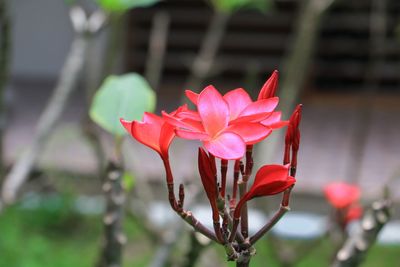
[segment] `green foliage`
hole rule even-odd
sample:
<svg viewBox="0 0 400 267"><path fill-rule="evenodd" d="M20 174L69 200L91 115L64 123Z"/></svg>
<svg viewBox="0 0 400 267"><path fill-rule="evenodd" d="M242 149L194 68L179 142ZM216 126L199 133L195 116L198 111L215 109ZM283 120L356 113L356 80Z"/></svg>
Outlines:
<svg viewBox="0 0 400 267"><path fill-rule="evenodd" d="M106 11L111 12L117 12L119 13L124 12L130 9L140 7L147 7L152 5L158 2L160 0L96 0L96 1L100 6L100 7Z"/></svg>
<svg viewBox="0 0 400 267"><path fill-rule="evenodd" d="M150 112L154 111L156 102L156 97L154 92L146 80L141 75L134 73L117 76L109 76L103 83L95 95L89 112L91 119L103 128L114 135L119 136L126 134L126 132L118 119L122 118L129 120L140 120L144 112Z"/></svg>
<svg viewBox="0 0 400 267"><path fill-rule="evenodd" d="M212 4L215 9L221 12L230 13L236 12L238 9L245 8L252 8L265 12L271 4L270 0L209 0Z"/></svg>

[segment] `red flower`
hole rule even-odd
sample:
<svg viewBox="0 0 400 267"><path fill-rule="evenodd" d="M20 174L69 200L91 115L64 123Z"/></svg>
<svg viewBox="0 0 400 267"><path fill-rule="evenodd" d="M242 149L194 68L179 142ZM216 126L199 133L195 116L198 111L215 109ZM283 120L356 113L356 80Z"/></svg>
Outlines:
<svg viewBox="0 0 400 267"><path fill-rule="evenodd" d="M324 189L325 196L330 204L337 209L348 208L359 200L361 192L359 186L349 184L344 182L334 182L327 185Z"/></svg>
<svg viewBox="0 0 400 267"><path fill-rule="evenodd" d="M257 173L253 184L249 191L241 198L235 209L234 214L234 218L238 219L240 216L241 209L244 203L253 198L263 196L274 195L282 192L293 185L296 181L294 177L289 176L289 165L265 165L259 169Z"/></svg>
<svg viewBox="0 0 400 267"><path fill-rule="evenodd" d="M175 135L173 126L165 123L164 119L154 114L145 112L142 121L134 121L130 122L123 119L119 119L125 128L136 140L158 152L163 159L168 159L168 150L171 143Z"/></svg>

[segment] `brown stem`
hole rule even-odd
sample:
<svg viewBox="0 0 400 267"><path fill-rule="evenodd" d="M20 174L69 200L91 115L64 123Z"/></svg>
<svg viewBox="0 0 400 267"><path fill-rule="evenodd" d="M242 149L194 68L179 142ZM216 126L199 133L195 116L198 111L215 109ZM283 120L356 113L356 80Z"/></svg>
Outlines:
<svg viewBox="0 0 400 267"><path fill-rule="evenodd" d="M9 16L8 11L7 0L0 0L0 34L1 38L0 49L0 175L3 176L4 167L3 156L3 140L4 132L6 125L6 112L5 93L6 85L8 81L9 76L11 41L11 25Z"/></svg>
<svg viewBox="0 0 400 267"><path fill-rule="evenodd" d="M255 234L250 238L250 244L253 245L266 233L281 219L286 212L290 210L291 209L287 206L281 206L279 210L278 210L267 224L263 227Z"/></svg>
<svg viewBox="0 0 400 267"><path fill-rule="evenodd" d="M249 144L246 148L246 162L244 175L242 176L242 180L239 186L240 197L242 198L247 192L247 183L252 172L253 165L253 161L252 154L253 146ZM248 212L247 203L244 203L241 210L241 218L240 220L241 232L244 238L248 238Z"/></svg>
<svg viewBox="0 0 400 267"><path fill-rule="evenodd" d="M336 267L355 267L360 265L369 249L375 242L378 235L382 228L390 220L390 213L391 201L385 199L377 201L372 204L371 209L366 212L361 221L362 230L349 237L337 254L334 262L331 266Z"/></svg>
<svg viewBox="0 0 400 267"><path fill-rule="evenodd" d="M228 165L228 160L221 159L221 179L220 194L222 198L225 198L226 184L227 173Z"/></svg>
<svg viewBox="0 0 400 267"><path fill-rule="evenodd" d="M127 241L122 229L123 211L123 206L125 198L122 185L122 171L119 167L110 162L107 168L103 186L103 190L106 196L107 206L103 221L104 223L104 240L101 258L97 266L100 267L107 267L122 266L122 247Z"/></svg>

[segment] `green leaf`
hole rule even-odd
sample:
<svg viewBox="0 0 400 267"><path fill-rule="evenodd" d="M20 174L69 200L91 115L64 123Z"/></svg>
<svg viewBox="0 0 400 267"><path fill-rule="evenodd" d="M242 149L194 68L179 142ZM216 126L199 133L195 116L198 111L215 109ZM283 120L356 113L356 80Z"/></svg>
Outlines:
<svg viewBox="0 0 400 267"><path fill-rule="evenodd" d="M135 179L133 174L129 172L125 171L122 177L122 185L125 191L127 192L131 191L134 186L135 183Z"/></svg>
<svg viewBox="0 0 400 267"><path fill-rule="evenodd" d="M262 12L264 12L267 10L271 3L269 0L210 0L215 9L221 12L230 13L236 12L238 10L242 8L251 8L256 9Z"/></svg>
<svg viewBox="0 0 400 267"><path fill-rule="evenodd" d="M96 0L100 7L105 10L109 12L124 12L130 9L140 7L147 7L152 5L158 2L160 0Z"/></svg>
<svg viewBox="0 0 400 267"><path fill-rule="evenodd" d="M141 75L134 73L119 76L111 75L105 80L95 95L89 112L91 119L100 126L112 134L119 136L126 134L126 132L119 120L123 118L127 120L140 120L144 112L150 112L154 111L156 102L156 97L154 92L146 80Z"/></svg>

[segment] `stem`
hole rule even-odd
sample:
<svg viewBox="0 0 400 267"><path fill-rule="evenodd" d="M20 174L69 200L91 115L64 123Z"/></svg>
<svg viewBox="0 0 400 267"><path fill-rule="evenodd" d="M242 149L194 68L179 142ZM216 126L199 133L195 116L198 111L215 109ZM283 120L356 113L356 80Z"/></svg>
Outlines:
<svg viewBox="0 0 400 267"><path fill-rule="evenodd" d="M168 33L170 21L170 15L162 10L154 15L152 29L150 34L149 49L149 55L146 62L146 70L144 75L149 82L153 89L157 91L161 79L161 75L164 63L165 53L167 45L168 37Z"/></svg>
<svg viewBox="0 0 400 267"><path fill-rule="evenodd" d="M227 173L228 165L228 160L221 159L221 179L220 194L222 198L225 198L226 184Z"/></svg>
<svg viewBox="0 0 400 267"><path fill-rule="evenodd" d="M103 221L104 223L104 242L100 261L97 267L118 267L122 266L122 247L126 242L126 237L123 233L122 229L123 211L123 205L125 201L125 198L122 185L122 171L119 167L112 163L109 163L106 172L105 181L103 185L103 190L106 195L107 206Z"/></svg>
<svg viewBox="0 0 400 267"><path fill-rule="evenodd" d="M258 240L274 226L283 216L286 212L290 210L291 209L287 206L281 206L279 210L278 210L267 224L263 227L255 234L250 238L250 244L254 245Z"/></svg>
<svg viewBox="0 0 400 267"><path fill-rule="evenodd" d="M247 183L252 172L253 165L253 161L252 154L253 146L249 144L246 148L246 161L245 172L243 176L242 177L242 181L239 185L239 190L241 198L247 193ZM244 238L248 238L248 213L247 202L245 202L242 207L241 214L241 232Z"/></svg>
<svg viewBox="0 0 400 267"><path fill-rule="evenodd" d="M10 172L5 178L2 192L2 196L5 202L10 203L14 202L18 191L20 187L25 181L36 161L49 137L60 117L73 90L76 86L78 78L83 66L83 59L86 52L89 35L85 34L79 34L74 40L69 54L63 67L59 81L52 95L40 117L32 142L27 148L12 168Z"/></svg>
<svg viewBox="0 0 400 267"><path fill-rule="evenodd" d="M8 81L9 75L10 59L11 37L11 32L10 19L8 13L8 8L6 0L0 0L0 34L1 38L0 49L0 175L2 176L4 171L3 146L3 139L5 127L6 119L6 110L5 95L6 85Z"/></svg>
<svg viewBox="0 0 400 267"><path fill-rule="evenodd" d="M332 265L334 267L355 267L360 265L369 249L375 242L378 235L382 228L390 220L390 213L391 201L386 199L374 202L370 210L363 216L361 223L362 229L354 235L349 237L343 246L336 255L336 259Z"/></svg>

